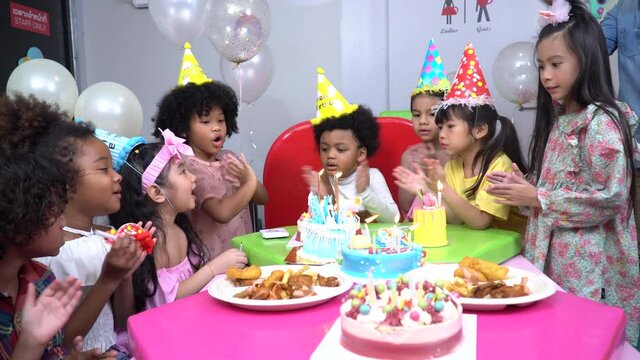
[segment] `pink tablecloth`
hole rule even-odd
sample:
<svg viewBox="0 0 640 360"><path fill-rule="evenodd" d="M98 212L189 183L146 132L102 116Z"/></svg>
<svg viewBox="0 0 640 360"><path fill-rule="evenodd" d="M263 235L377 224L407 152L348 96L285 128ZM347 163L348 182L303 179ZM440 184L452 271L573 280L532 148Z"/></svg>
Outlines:
<svg viewBox="0 0 640 360"><path fill-rule="evenodd" d="M295 311L271 313L243 310L214 299L204 292L134 316L129 319L129 334L137 359L174 359L183 358L196 359L215 358L306 359L311 355L338 316L339 298L312 308ZM478 359L607 359L620 354L624 330L624 314L622 310L559 292L551 297L525 308L514 307L500 312L478 312Z"/></svg>

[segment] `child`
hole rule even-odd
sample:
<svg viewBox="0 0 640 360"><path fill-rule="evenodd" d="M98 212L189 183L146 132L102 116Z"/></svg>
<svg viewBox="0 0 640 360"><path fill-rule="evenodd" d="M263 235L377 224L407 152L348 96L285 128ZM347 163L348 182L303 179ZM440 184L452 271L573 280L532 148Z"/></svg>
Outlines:
<svg viewBox="0 0 640 360"><path fill-rule="evenodd" d="M316 118L312 120L316 144L319 148L321 161L324 171L319 184L318 173L307 167L303 167L303 176L311 191L321 196L330 195L339 196L341 204L351 203L358 207L361 220L376 213L378 222L392 222L399 217L399 212L381 172L377 169L368 167L367 157L373 155L378 148L379 125L369 109L365 106L349 104L327 79L322 69L318 68L318 105L318 113ZM356 197L361 198L361 204L357 204ZM339 186L335 184L337 177ZM339 194L335 192L337 186Z"/></svg>
<svg viewBox="0 0 640 360"><path fill-rule="evenodd" d="M503 199L502 203L530 207L531 211L524 244L524 255L564 289L572 293L624 309L627 316L626 337L634 345L638 340L640 313L638 246L633 210L634 188L633 150L632 135L638 120L628 106L615 100L604 36L598 23L580 1L572 0L564 4L566 11L546 12L549 22L541 31L537 43L537 53L539 65L539 85L536 120L530 151L532 171L529 178L535 186L518 176L501 173L492 174L492 181L496 183L488 192ZM554 0L554 10L558 9Z"/></svg>
<svg viewBox="0 0 640 360"><path fill-rule="evenodd" d="M2 310L2 331L0 335L1 357L20 359L63 359L66 351L62 343L65 337L62 328L80 298L80 283L71 277L64 282L56 281L52 271L31 259L35 257L56 255L63 243L64 210L69 187L73 187L74 177L69 175L74 171L56 159L44 157L21 150L8 151L1 149L0 156L1 167L0 172L0 214L0 268L0 306ZM97 359L103 351L96 350L76 355ZM115 358L115 352L109 352L99 358ZM73 343L81 343L82 339L78 337ZM34 304L35 292L38 296Z"/></svg>
<svg viewBox="0 0 640 360"><path fill-rule="evenodd" d="M402 167L395 168L394 173L398 185L413 193L428 186L431 191L436 191L438 181L443 184L442 198L447 209L447 220L451 223L463 223L474 229L484 229L489 227L512 228L515 221L510 216L510 206L495 203L494 197L486 193L487 182L485 176L488 172L496 170L510 171L513 161L524 168L516 131L511 121L496 112L473 47L470 43L465 49L458 75L445 99L444 107L437 112L436 122L440 128L440 146L448 155L456 157L448 162L444 170L439 160L427 159L427 177L425 182L421 168L416 167L417 172L413 173ZM460 86L470 82L474 82L475 88ZM524 228L524 223L520 221L518 225ZM499 121L500 131L496 130Z"/></svg>
<svg viewBox="0 0 640 360"><path fill-rule="evenodd" d="M51 108L44 102L20 96L2 103L0 119L5 126L0 131L0 136L11 145L33 152L41 156L52 156L65 164L69 175L74 177L65 214L67 224L64 228L64 243L57 256L34 259L49 267L58 278L74 277L79 279L83 286L84 298L67 323L65 345L70 346L76 336L83 336L85 350L96 348L105 351L115 345L114 317L109 299L119 286L131 288L131 281L123 282L143 259L144 255L136 244L128 237L119 239L112 248L102 237L93 234L92 217L116 211L119 207L119 184L121 177L112 170L110 153L106 145L93 136L93 128L84 124L77 124L67 120L66 116ZM121 328L126 328L126 318L132 313L124 310L128 301L131 305L134 299L116 296L115 310L119 310ZM128 354L122 347L116 347L122 354L121 358L127 358ZM28 108L32 111L17 111Z"/></svg>
<svg viewBox="0 0 640 360"><path fill-rule="evenodd" d="M225 273L229 266L243 267L247 260L242 250L230 249L213 260L207 261L206 250L191 226L185 213L194 209L196 200L193 191L196 186L195 176L189 172L181 154L189 155L193 154L189 146L183 144L184 140L174 136L170 129L162 132L166 144L156 143L144 145L130 154L122 171L122 205L120 211L110 216L111 223L118 227L132 218L139 218L152 221L157 228L157 240L152 257L147 257L140 267L133 274L135 302L135 308L138 312L164 304L199 292L218 274Z"/></svg>
<svg viewBox="0 0 640 360"><path fill-rule="evenodd" d="M446 92L449 88L450 84L444 73L444 69L440 56L433 39L431 39L428 48L417 87L412 92L410 103L413 127L422 142L411 146L404 152L401 158L401 166L411 170L413 165L423 166L423 159L428 158L439 159L443 165L449 160L445 152L440 149L438 136L439 130L435 120L435 113L432 109L442 101ZM411 219L413 213L409 211L417 196L399 187L399 205L406 218Z"/></svg>
<svg viewBox="0 0 640 360"><path fill-rule="evenodd" d="M267 191L258 180L253 170L243 157L239 157L231 151L223 149L225 139L238 131L237 119L238 109L238 101L234 92L230 87L222 83L209 81L201 84L188 83L184 86L178 86L164 96L159 105L158 112L154 120L157 127L170 130L179 136L185 137L195 155L187 158L187 167L196 177L196 208L189 214L195 230L206 246L212 259L231 247L230 240L234 237L248 233L253 231L248 204L252 201L259 205L264 205L268 199ZM158 139L162 133L157 129L153 135Z"/></svg>

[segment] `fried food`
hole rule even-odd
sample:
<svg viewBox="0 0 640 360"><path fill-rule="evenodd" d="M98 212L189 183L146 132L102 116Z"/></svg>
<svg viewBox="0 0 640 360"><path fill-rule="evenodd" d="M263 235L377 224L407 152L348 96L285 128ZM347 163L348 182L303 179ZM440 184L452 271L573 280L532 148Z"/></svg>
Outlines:
<svg viewBox="0 0 640 360"><path fill-rule="evenodd" d="M270 288L273 283L277 282L282 281L283 278L285 274L284 271L280 270L274 270L270 275L262 284L262 286L269 288Z"/></svg>
<svg viewBox="0 0 640 360"><path fill-rule="evenodd" d="M457 277L452 281L446 281L444 284L445 289L450 292L457 292L460 296L465 297L470 297L473 287L472 285L461 278Z"/></svg>
<svg viewBox="0 0 640 360"><path fill-rule="evenodd" d="M242 269L235 267L231 267L227 270L226 274L228 279L233 280L239 279L242 280L254 280L259 278L262 274L260 267L253 265L252 266L246 267Z"/></svg>
<svg viewBox="0 0 640 360"><path fill-rule="evenodd" d="M328 277L322 277L324 276L318 274L317 277L317 282L319 286L330 287L337 287L340 285L339 281L336 277L332 276Z"/></svg>
<svg viewBox="0 0 640 360"><path fill-rule="evenodd" d="M487 282L488 280L486 276L482 273L472 268L461 266L454 271L454 277L465 279L473 284L477 284L480 282Z"/></svg>
<svg viewBox="0 0 640 360"><path fill-rule="evenodd" d="M294 272L291 270L284 271L280 270L275 270L266 278L261 278L248 280L244 279L228 279L238 283L248 281L250 286L246 289L234 295L235 298L244 298L258 300L272 300L300 298L315 295L317 294L313 289L314 285L330 287L336 287L340 285L339 279L333 276L328 277L324 277L314 272L305 273L309 267L304 267Z"/></svg>
<svg viewBox="0 0 640 360"><path fill-rule="evenodd" d="M460 267L465 267L473 269L483 274L489 282L490 281L503 280L507 278L508 274L508 268L491 262L480 259L469 257L465 257L459 262Z"/></svg>
<svg viewBox="0 0 640 360"><path fill-rule="evenodd" d="M507 285L502 281L491 282L479 285L472 289L470 297L477 298L509 298L525 296L529 294L529 292L526 286L527 278L523 277L519 285Z"/></svg>

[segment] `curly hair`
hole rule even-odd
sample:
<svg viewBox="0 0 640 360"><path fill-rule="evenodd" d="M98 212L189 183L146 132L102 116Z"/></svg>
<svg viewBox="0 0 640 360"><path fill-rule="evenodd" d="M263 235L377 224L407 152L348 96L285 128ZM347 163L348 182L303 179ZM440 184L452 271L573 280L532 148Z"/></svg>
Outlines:
<svg viewBox="0 0 640 360"><path fill-rule="evenodd" d="M111 225L118 227L135 219L143 221L152 221L157 230L156 236L159 239L153 251L167 251L165 232L166 224L163 223L156 203L150 200L141 190L142 175L162 147L164 143L149 143L141 146L129 154L126 162L121 171L123 178L121 184L122 190L121 207L118 212L109 216ZM136 312L144 311L146 306L146 299L155 295L159 285L156 270L156 266L152 256L147 256L143 262L133 274L132 278L134 291L134 300ZM176 216L175 222L185 233L188 243L188 258L191 265L196 270L203 266L207 260L208 256L203 244L193 228L186 214L181 213ZM160 186L171 186L166 182L171 164L170 162L161 172L154 183Z"/></svg>
<svg viewBox="0 0 640 360"><path fill-rule="evenodd" d="M22 150L16 150L12 151L0 150L0 162L2 166L0 173L0 207L0 234L0 258L4 257L7 249L12 246L22 248L30 244L34 238L50 227L63 214L68 198L68 188L73 179L65 169L65 165L55 158L46 157Z"/></svg>
<svg viewBox="0 0 640 360"><path fill-rule="evenodd" d="M59 122L69 122L69 118L65 112L60 111L58 105L51 105L43 101L39 100L32 95L27 96L20 94L9 96L5 94L0 94L0 139L2 139L0 146L6 150L31 150L39 144L41 138L48 133L51 126Z"/></svg>
<svg viewBox="0 0 640 360"><path fill-rule="evenodd" d="M151 135L161 140L162 136L160 130L169 129L177 135L188 138L189 127L191 120L194 116L207 116L215 106L219 106L224 114L228 138L239 130L237 122L238 110L238 99L232 88L222 82L207 82L199 85L192 83L175 87L163 97L159 104L156 116L152 119L156 124L156 128Z"/></svg>
<svg viewBox="0 0 640 360"><path fill-rule="evenodd" d="M367 151L367 156L369 157L375 154L379 146L379 124L369 108L363 105L359 105L357 109L351 113L326 119L313 127L316 145L319 146L321 137L324 132L338 129L343 130L351 130L358 142L360 147L365 147Z"/></svg>

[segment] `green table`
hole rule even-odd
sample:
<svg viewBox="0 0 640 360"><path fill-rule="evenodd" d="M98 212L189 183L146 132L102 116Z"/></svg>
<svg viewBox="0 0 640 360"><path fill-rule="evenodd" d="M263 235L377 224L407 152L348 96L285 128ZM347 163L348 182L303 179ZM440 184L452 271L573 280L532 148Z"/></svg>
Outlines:
<svg viewBox="0 0 640 360"><path fill-rule="evenodd" d="M449 242L448 246L437 248L427 248L427 261L435 263L453 263L458 262L465 256L472 256L497 263L501 263L521 252L522 245L519 233L499 229L473 230L460 225L447 225L447 237ZM271 239L264 240L260 233L253 233L233 238L231 242L233 247L239 248L241 243L251 265L265 265L284 264L284 259L291 251L285 247L296 231L296 226L285 227L289 233L289 238ZM370 224L370 231L378 228L391 226L388 224Z"/></svg>

